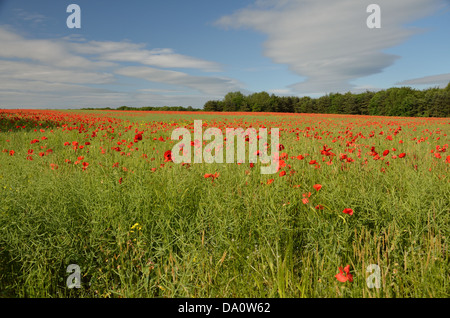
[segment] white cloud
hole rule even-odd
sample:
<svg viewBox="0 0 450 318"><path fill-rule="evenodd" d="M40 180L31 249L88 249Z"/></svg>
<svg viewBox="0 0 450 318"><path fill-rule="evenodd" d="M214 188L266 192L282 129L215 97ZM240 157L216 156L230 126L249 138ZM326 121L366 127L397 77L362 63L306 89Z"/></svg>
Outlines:
<svg viewBox="0 0 450 318"><path fill-rule="evenodd" d="M266 91L270 94L273 94L279 96L290 96L294 95L290 89L284 88L280 88L282 89L274 89L268 90Z"/></svg>
<svg viewBox="0 0 450 318"><path fill-rule="evenodd" d="M216 63L202 60L191 57L178 54L169 49L167 49L157 52L150 50L128 50L108 53L101 55L101 59L109 61L133 62L164 68L191 68L214 72L220 71L220 66Z"/></svg>
<svg viewBox="0 0 450 318"><path fill-rule="evenodd" d="M46 16L43 15L39 13L34 12L30 12L20 8L15 8L17 9L13 9L13 13L18 19L30 22L36 24L40 24L47 20Z"/></svg>
<svg viewBox="0 0 450 318"><path fill-rule="evenodd" d="M95 62L81 56L72 54L68 49L65 41L58 40L38 39L27 39L14 32L10 31L5 28L0 27L0 58L15 59L24 59L42 63L55 67L91 69L101 67L111 66L113 63Z"/></svg>
<svg viewBox="0 0 450 318"><path fill-rule="evenodd" d="M450 81L450 73L445 73L447 74L441 74L428 76L412 79L406 80L396 83L396 85L434 85L442 87L446 87Z"/></svg>
<svg viewBox="0 0 450 318"><path fill-rule="evenodd" d="M172 94L189 93L188 90L180 89L182 90L173 89L155 88L147 88L143 89L138 89L137 92L150 93L161 93Z"/></svg>
<svg viewBox="0 0 450 318"><path fill-rule="evenodd" d="M147 81L170 84L190 88L208 95L215 95L223 97L228 92L238 90L242 84L233 79L223 77L193 76L183 72L169 70L165 70L148 67L139 67L132 66L121 68L115 71L117 74L132 77L143 79Z"/></svg>
<svg viewBox="0 0 450 318"><path fill-rule="evenodd" d="M369 29L365 23L369 15L366 11L367 6L374 2L367 0L324 0L320 1L312 0L260 0L251 6L219 19L215 24L227 28L249 28L267 35L267 39L264 44L264 55L277 63L288 65L290 70L307 79L303 82L292 84L290 88L300 93L308 94L347 91L354 88L350 81L381 72L394 63L399 57L383 51L398 44L420 31L404 27L405 24L430 14L437 10L443 3L438 0L379 0L375 2L381 7L381 29Z"/></svg>
<svg viewBox="0 0 450 318"><path fill-rule="evenodd" d="M32 63L0 60L0 79L11 80L41 81L45 82L64 83L93 84L101 84L110 83L115 80L112 74L104 72L90 72L83 70L75 69L57 68L46 65L37 65Z"/></svg>
<svg viewBox="0 0 450 318"><path fill-rule="evenodd" d="M96 41L92 41L84 43L73 43L71 47L73 51L83 54L97 54L99 60L105 61L124 62L133 62L141 64L163 68L189 68L207 71L216 72L221 70L221 64L175 53L171 48L161 48L149 50L145 49L145 45L126 42Z"/></svg>
<svg viewBox="0 0 450 318"><path fill-rule="evenodd" d="M0 107L86 107L94 105L115 107L123 105L182 105L193 102L192 106L202 106L208 99L222 97L230 90L240 89L241 83L232 79L215 76L196 76L183 72L171 70L171 68L189 68L201 72L220 71L221 64L175 53L171 48L146 49L144 44L125 41L87 41L81 36L70 36L58 39L30 39L5 26L0 26ZM123 75L144 81L133 92L133 87L121 79L118 75ZM156 83L156 87L141 88L149 81ZM123 89L124 91L109 90L110 84ZM133 63L137 66L123 67L123 62ZM199 92L207 95L199 96ZM164 90L157 87L163 86Z"/></svg>

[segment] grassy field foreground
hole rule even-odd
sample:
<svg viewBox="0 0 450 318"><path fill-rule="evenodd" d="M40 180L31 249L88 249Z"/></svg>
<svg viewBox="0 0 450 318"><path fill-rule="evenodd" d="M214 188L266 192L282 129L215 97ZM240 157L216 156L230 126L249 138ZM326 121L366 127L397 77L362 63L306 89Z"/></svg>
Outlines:
<svg viewBox="0 0 450 318"><path fill-rule="evenodd" d="M407 118L294 114L230 114L188 113L0 110L0 297L11 297L450 297L449 237L450 221L450 158L448 150L449 119ZM280 129L280 170L274 175L262 175L258 164L175 164L163 155L177 143L169 138L176 127L193 128L193 119L202 119L205 128L217 127L225 131L225 127L276 127ZM75 264L80 268L81 288L68 288L69 264ZM366 271L372 263L380 271ZM367 283L379 281L379 288Z"/></svg>

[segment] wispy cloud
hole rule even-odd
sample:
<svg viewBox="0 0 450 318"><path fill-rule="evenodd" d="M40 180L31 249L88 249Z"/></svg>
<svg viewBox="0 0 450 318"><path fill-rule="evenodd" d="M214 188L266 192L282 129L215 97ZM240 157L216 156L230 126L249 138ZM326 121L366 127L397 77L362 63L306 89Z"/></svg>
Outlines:
<svg viewBox="0 0 450 318"><path fill-rule="evenodd" d="M163 83L180 86L181 87L187 87L208 95L218 96L222 96L231 91L238 90L242 84L235 80L229 78L221 77L197 76L193 76L183 72L169 70L165 70L148 67L139 67L127 67L121 68L115 71L117 74L142 79L153 82Z"/></svg>
<svg viewBox="0 0 450 318"><path fill-rule="evenodd" d="M23 80L30 81L32 80L37 81L61 83L93 84L104 84L113 82L114 78L113 74L102 72L95 72L77 69L56 68L48 65L37 65L32 63L0 60L0 79L9 80Z"/></svg>
<svg viewBox="0 0 450 318"><path fill-rule="evenodd" d="M218 63L204 60L176 53L171 48L160 48L149 50L145 48L146 44L140 44L125 42L97 41L91 41L84 43L74 43L70 46L74 51L83 54L97 54L99 60L105 61L124 62L131 62L163 68L190 68L210 72L216 72L221 71L222 66Z"/></svg>
<svg viewBox="0 0 450 318"><path fill-rule="evenodd" d="M386 49L396 46L420 31L403 26L417 19L429 15L445 4L439 0L379 0L375 2L381 6L382 25L381 29L369 29L366 24L368 14L365 8L374 1L362 0L325 0L321 1L309 0L259 0L250 6L218 20L215 25L226 28L249 28L268 35L263 47L263 54L277 63L288 65L290 70L307 79L303 82L292 84L289 88L299 93L308 94L347 91L355 87L350 83L356 79L379 73L394 63L401 56L385 53Z"/></svg>
<svg viewBox="0 0 450 318"><path fill-rule="evenodd" d="M37 24L43 23L43 22L47 20L47 17L39 13L34 12L30 12L21 8L17 8L13 9L13 11L14 16L15 15L17 19L26 21L27 22L31 22Z"/></svg>
<svg viewBox="0 0 450 318"><path fill-rule="evenodd" d="M445 87L450 81L450 73L445 73L447 74L441 74L428 76L406 80L396 83L396 85L434 85L442 87Z"/></svg>
<svg viewBox="0 0 450 318"><path fill-rule="evenodd" d="M0 47L0 58L13 59L24 59L49 65L53 67L72 68L91 69L95 69L99 67L111 66L112 63L99 62L93 61L80 55L73 54L68 48L68 44L65 40L35 39L28 39L4 27L0 27L0 43L3 43Z"/></svg>
<svg viewBox="0 0 450 318"><path fill-rule="evenodd" d="M22 106L51 107L55 106L78 107L97 105L101 106L122 105L155 105L160 102L167 106L170 101L177 105L182 105L190 101L195 101L197 106L201 106L208 99L221 97L231 90L238 90L243 84L233 79L212 75L208 72L221 72L221 64L176 53L170 48L147 49L144 44L125 41L87 41L82 37L67 37L56 39L28 39L6 26L0 26L0 85L1 107L13 107ZM141 81L135 90L127 84L123 84L122 79L119 75ZM177 71L173 69L194 69L196 73L205 72L205 76L192 75L186 72ZM123 91L115 91L108 88L112 83L116 88L122 86ZM152 87L150 82L155 83L156 87ZM148 88L141 88L147 84ZM165 89L158 89L161 85Z"/></svg>

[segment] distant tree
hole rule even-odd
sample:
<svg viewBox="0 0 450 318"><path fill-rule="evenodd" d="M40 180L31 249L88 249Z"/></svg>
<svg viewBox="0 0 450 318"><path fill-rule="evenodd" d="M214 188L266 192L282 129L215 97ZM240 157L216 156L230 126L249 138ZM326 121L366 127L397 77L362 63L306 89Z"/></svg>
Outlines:
<svg viewBox="0 0 450 318"><path fill-rule="evenodd" d="M311 101L311 97L307 96L303 96L305 97L300 98L296 104L294 106L295 112L298 113L307 113L308 111L307 106L310 102Z"/></svg>
<svg viewBox="0 0 450 318"><path fill-rule="evenodd" d="M294 113L295 111L295 104L298 102L299 98L290 96L286 97L279 98L275 96L270 97L278 102L277 109L276 111L281 112Z"/></svg>
<svg viewBox="0 0 450 318"><path fill-rule="evenodd" d="M430 108L429 113L430 117L446 117L450 115L450 94L446 91L441 90L443 91L439 91L434 94L430 103Z"/></svg>
<svg viewBox="0 0 450 318"><path fill-rule="evenodd" d="M374 92L366 91L366 92L356 95L356 102L358 105L359 111L358 113L362 115L368 115L369 113L369 105L370 101L375 94Z"/></svg>
<svg viewBox="0 0 450 318"><path fill-rule="evenodd" d="M450 81L448 84L444 89L445 91L450 92Z"/></svg>
<svg viewBox="0 0 450 318"><path fill-rule="evenodd" d="M221 109L219 109L219 101L215 100L211 100L206 102L203 108L204 111L221 111Z"/></svg>
<svg viewBox="0 0 450 318"><path fill-rule="evenodd" d="M381 115L385 114L386 95L386 91L385 90L381 90L376 93L371 99L369 103L368 110L369 115Z"/></svg>
<svg viewBox="0 0 450 318"><path fill-rule="evenodd" d="M338 93L332 93L316 98L306 96L302 97L270 95L264 91L245 96L240 92L231 92L226 94L223 100L212 100L205 103L203 110L208 111L237 111L315 113L353 114L389 116L410 116L445 117L450 116L450 83L444 88L431 88L423 91L415 90L409 87L395 87L375 92L367 91L363 93L355 94L348 92L344 94ZM120 109L134 109L123 105ZM182 106L179 110L186 110Z"/></svg>
<svg viewBox="0 0 450 318"><path fill-rule="evenodd" d="M317 99L317 103L316 104L318 113L329 113L331 109L331 100L330 95L327 94L327 95L321 97Z"/></svg>
<svg viewBox="0 0 450 318"><path fill-rule="evenodd" d="M223 104L223 111L236 111L240 110L244 102L245 98L243 94L239 91L237 92L230 92L226 94L222 102Z"/></svg>
<svg viewBox="0 0 450 318"><path fill-rule="evenodd" d="M346 114L354 114L354 115L359 113L358 105L357 103L356 96L350 92L346 92L348 93L344 94L343 101L343 113Z"/></svg>
<svg viewBox="0 0 450 318"><path fill-rule="evenodd" d="M251 109L246 98L245 99L243 102L239 111L244 112L251 112Z"/></svg>
<svg viewBox="0 0 450 318"><path fill-rule="evenodd" d="M343 109L344 97L342 94L338 93L333 93L331 94L330 95L330 106L329 113L338 114L339 114L343 113Z"/></svg>
<svg viewBox="0 0 450 318"><path fill-rule="evenodd" d="M258 112L265 111L269 108L270 102L270 96L267 92L263 91L263 92L251 94L248 98L248 102L253 112Z"/></svg>
<svg viewBox="0 0 450 318"><path fill-rule="evenodd" d="M316 100L311 98L307 98L306 100L305 98L305 103L304 109L305 107L305 113L316 113Z"/></svg>

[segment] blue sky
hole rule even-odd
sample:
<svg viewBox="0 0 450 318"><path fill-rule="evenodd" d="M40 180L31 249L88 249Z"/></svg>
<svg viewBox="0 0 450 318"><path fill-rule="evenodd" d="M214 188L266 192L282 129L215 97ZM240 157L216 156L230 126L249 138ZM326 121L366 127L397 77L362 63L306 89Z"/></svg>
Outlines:
<svg viewBox="0 0 450 318"><path fill-rule="evenodd" d="M227 92L240 91L245 94L264 91L278 95L317 97L332 92L359 92L384 89L395 86L410 86L414 88L445 87L450 80L450 0L370 0L295 0L194 0L190 1L172 0L157 1L43 0L38 1L0 0L0 108L61 108L180 105L201 108L207 100L222 99ZM366 24L367 5L377 3L381 9L381 29L369 29ZM66 8L73 2L81 7L81 28L68 29Z"/></svg>

